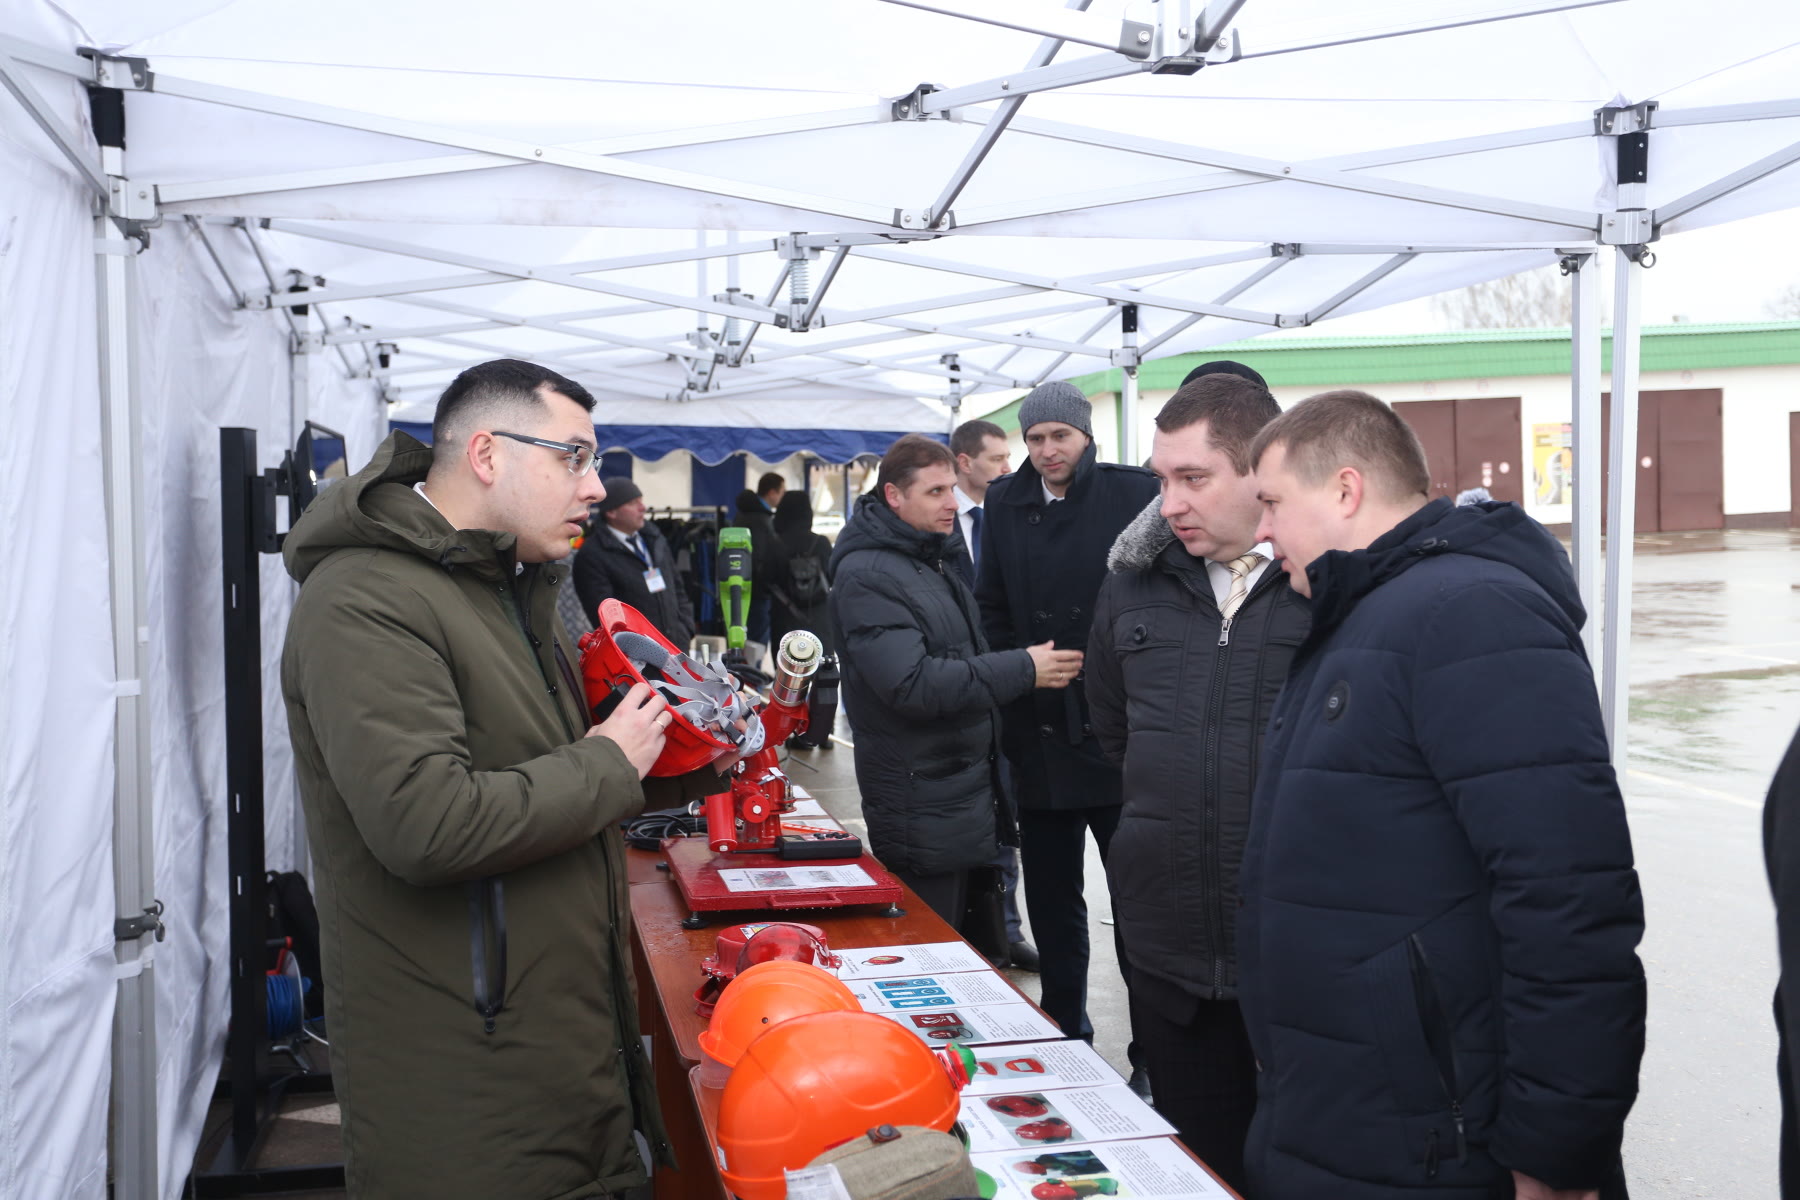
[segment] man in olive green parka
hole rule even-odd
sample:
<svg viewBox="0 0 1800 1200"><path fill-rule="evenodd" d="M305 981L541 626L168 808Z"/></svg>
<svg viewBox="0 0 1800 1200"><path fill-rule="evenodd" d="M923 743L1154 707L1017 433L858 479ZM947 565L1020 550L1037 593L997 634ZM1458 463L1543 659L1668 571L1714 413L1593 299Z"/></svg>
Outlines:
<svg viewBox="0 0 1800 1200"><path fill-rule="evenodd" d="M600 495L591 396L577 384L536 365L506 359L465 370L440 400L432 448L396 432L360 473L324 491L288 534L284 560L301 587L283 653L283 686L311 844L328 990L326 1013L352 1196L444 1200L568 1200L615 1195L646 1180L633 1128L666 1160L668 1154L636 1018L621 823L645 807L643 777L660 752L672 713L641 684L607 721L590 729L574 648L554 615L569 537ZM674 781L677 791L718 790L708 781Z"/></svg>

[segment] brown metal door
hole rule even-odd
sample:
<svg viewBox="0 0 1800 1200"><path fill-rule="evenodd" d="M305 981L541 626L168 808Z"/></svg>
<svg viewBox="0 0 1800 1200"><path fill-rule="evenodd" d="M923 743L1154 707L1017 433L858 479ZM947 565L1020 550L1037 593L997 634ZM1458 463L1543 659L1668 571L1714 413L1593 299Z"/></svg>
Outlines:
<svg viewBox="0 0 1800 1200"><path fill-rule="evenodd" d="M1660 455L1659 433L1660 392L1639 392L1638 432L1635 462L1637 471L1634 528L1635 533L1659 532L1662 528L1659 518ZM1610 471L1610 393L1602 393L1602 477L1603 497ZM1606 521L1603 500L1602 523Z"/></svg>
<svg viewBox="0 0 1800 1200"><path fill-rule="evenodd" d="M1723 529L1722 391L1718 389L1695 389L1645 393L1657 397L1659 429L1659 528L1665 531Z"/></svg>
<svg viewBox="0 0 1800 1200"><path fill-rule="evenodd" d="M1464 399L1455 401L1455 482L1457 492L1478 486L1486 488L1494 500L1523 503L1521 399L1513 398Z"/></svg>
<svg viewBox="0 0 1800 1200"><path fill-rule="evenodd" d="M1455 402L1448 400L1400 402L1392 406L1395 412L1405 420L1419 438L1425 454L1431 482L1430 499L1445 496L1453 499L1457 491L1457 444L1456 427L1457 415Z"/></svg>
<svg viewBox="0 0 1800 1200"><path fill-rule="evenodd" d="M1800 412L1792 412L1790 418L1790 527L1800 528Z"/></svg>

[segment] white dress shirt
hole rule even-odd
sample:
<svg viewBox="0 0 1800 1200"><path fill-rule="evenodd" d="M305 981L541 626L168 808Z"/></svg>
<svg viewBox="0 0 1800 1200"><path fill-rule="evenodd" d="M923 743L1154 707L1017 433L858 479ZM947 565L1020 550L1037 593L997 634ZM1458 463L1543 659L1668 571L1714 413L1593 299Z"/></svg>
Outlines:
<svg viewBox="0 0 1800 1200"><path fill-rule="evenodd" d="M1222 611L1230 593L1232 575L1227 563L1207 559L1208 577L1213 589L1216 602ZM1247 551L1261 554L1264 558L1246 577L1246 596L1254 589L1263 574L1271 565L1273 556L1272 545L1261 541Z"/></svg>
<svg viewBox="0 0 1800 1200"><path fill-rule="evenodd" d="M958 508L958 524L966 547L973 548L972 519L970 514L974 509L983 508L982 504L971 499L959 486L955 486L954 493Z"/></svg>

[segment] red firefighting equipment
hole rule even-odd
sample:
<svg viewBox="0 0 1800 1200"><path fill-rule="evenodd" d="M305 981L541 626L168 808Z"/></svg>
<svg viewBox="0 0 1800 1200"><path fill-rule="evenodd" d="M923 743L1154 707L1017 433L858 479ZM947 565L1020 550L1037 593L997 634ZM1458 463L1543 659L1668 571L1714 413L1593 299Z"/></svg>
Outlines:
<svg viewBox="0 0 1800 1200"><path fill-rule="evenodd" d="M1033 1187L1031 1193L1037 1200L1080 1200L1085 1197L1118 1195L1119 1184L1108 1176L1103 1178L1066 1180L1060 1179L1048 1180Z"/></svg>
<svg viewBox="0 0 1800 1200"><path fill-rule="evenodd" d="M785 1171L802 1168L826 1151L883 1124L919 1126L949 1132L959 1112L958 1091L938 1058L907 1030L880 1015L860 1012L818 1012L777 1023L748 1046L726 1085L721 1101L717 1132L722 1174L730 1190L742 1200L785 1200ZM750 970L727 990L720 1011L752 973L783 964L767 964Z"/></svg>
<svg viewBox="0 0 1800 1200"><path fill-rule="evenodd" d="M710 1017L721 991L743 970L762 962L784 960L802 962L835 971L843 961L831 952L824 932L815 926L794 922L775 922L730 926L716 936L714 953L701 963L705 977L694 995L698 1016Z"/></svg>
<svg viewBox="0 0 1800 1200"><path fill-rule="evenodd" d="M739 689L737 681L720 662L701 662L676 649L638 610L610 598L599 605L597 628L580 639L582 674L590 711L605 702L616 690L644 681L668 701L671 717L664 749L648 774L659 777L684 775L736 751L742 761L733 769L731 790L709 796L705 803L708 845L717 853L774 849L780 832L780 814L792 810L787 777L780 767L777 750L789 737L806 729L809 681L823 659L823 644L806 630L788 633L777 649L775 674L769 700L759 708Z"/></svg>

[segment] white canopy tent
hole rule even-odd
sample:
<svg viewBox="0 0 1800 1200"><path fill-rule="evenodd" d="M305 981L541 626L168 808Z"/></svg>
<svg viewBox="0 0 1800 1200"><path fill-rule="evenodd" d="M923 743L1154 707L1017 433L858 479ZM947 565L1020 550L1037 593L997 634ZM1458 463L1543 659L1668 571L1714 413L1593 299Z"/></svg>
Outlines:
<svg viewBox="0 0 1800 1200"><path fill-rule="evenodd" d="M7 419L0 496L22 568L0 640L0 1195L91 1196L176 1196L191 1158L225 1024L216 426L253 425L279 446L309 417L345 431L360 462L392 416L424 420L438 389L463 365L502 354L532 357L576 376L599 396L598 427L697 441L705 430L817 432L946 429L966 396L1122 365L1130 413L1138 361L1385 305L1561 260L1575 287L1576 561L1590 622L1616 754L1623 755L1629 538L1599 554L1600 264L1615 260L1611 530L1631 529L1638 278L1658 236L1800 204L1800 9L1733 0L1696 12L1677 0L1393 0L1376 8L1307 0L1135 2L797 0L657 6L518 0L505 6L203 0L0 0L0 387ZM271 866L302 862L273 668L290 593L270 559L264 562ZM111 928L161 898L168 941ZM84 467L103 478L107 524L80 520Z"/></svg>

